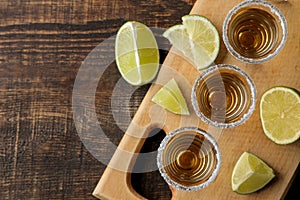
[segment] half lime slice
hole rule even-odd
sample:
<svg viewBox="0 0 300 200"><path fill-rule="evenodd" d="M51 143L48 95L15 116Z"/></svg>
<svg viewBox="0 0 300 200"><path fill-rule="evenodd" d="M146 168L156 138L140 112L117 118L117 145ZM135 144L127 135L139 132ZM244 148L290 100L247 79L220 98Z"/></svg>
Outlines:
<svg viewBox="0 0 300 200"><path fill-rule="evenodd" d="M139 22L134 21L130 21L121 26L117 34L115 44L115 54L117 66L123 78L129 83L133 85L143 85L151 82L155 78L159 68L159 53L158 48L155 37L150 29L145 25Z"/></svg>
<svg viewBox="0 0 300 200"><path fill-rule="evenodd" d="M294 89L286 87L279 86L268 89L262 96L260 102L260 117L263 129L266 136L273 141L278 144L288 144L297 141L300 137L300 97L298 92Z"/></svg>

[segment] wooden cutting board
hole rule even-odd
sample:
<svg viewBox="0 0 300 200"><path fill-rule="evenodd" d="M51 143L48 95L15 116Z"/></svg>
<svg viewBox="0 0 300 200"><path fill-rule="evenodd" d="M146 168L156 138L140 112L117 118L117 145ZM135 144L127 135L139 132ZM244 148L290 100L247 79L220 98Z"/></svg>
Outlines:
<svg viewBox="0 0 300 200"><path fill-rule="evenodd" d="M295 174L300 161L300 141L287 145L278 145L267 139L263 132L259 116L259 101L263 92L272 86L283 85L293 87L300 90L300 45L299 41L300 11L300 2L296 0L289 0L283 3L273 0L272 3L278 7L287 19L289 33L287 42L283 50L272 60L263 64L247 64L234 59L227 51L222 42L220 53L215 64L223 63L236 65L246 72L253 80L257 88L257 98L256 110L247 122L237 127L223 130L210 127L197 118L190 103L189 104L190 116L179 116L166 111L151 102L152 96L169 80L174 77L178 83L187 101L190 102L191 87L201 71L198 71L185 60L175 48L171 49L162 66L156 81L150 88L146 95L114 154L109 165L106 169L92 195L102 199L145 199L136 193L130 184L130 171L133 165L137 154L140 150L149 132L155 128L162 128L166 133L183 126L198 126L213 135L218 141L222 154L222 165L218 176L215 181L206 188L195 192L185 192L172 189L173 199L283 199ZM239 195L231 191L230 179L233 167L239 157L244 151L254 153L265 161L275 170L276 178L262 190L249 195ZM198 0L190 12L206 16L217 26L220 36L224 19L230 9L242 0ZM118 170L113 166L122 166L123 171Z"/></svg>

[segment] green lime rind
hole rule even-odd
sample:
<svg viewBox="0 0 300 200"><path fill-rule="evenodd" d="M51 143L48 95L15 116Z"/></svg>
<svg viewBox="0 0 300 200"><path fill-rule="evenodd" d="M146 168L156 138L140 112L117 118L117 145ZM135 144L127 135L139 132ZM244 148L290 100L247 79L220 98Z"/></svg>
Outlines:
<svg viewBox="0 0 300 200"><path fill-rule="evenodd" d="M134 21L128 21L121 26L117 33L115 44L115 53L116 63L119 71L122 76L129 84L133 85L138 86L150 83L156 76L158 72L159 68L159 52L157 43L155 38L150 28L144 24L140 22Z"/></svg>
<svg viewBox="0 0 300 200"><path fill-rule="evenodd" d="M213 64L219 53L220 47L220 37L217 29L211 21L207 18L203 16L195 14L187 15L182 17L182 24L173 26L166 30L162 35L167 38L173 46L183 53L186 58L199 70L205 69L206 68Z"/></svg>
<svg viewBox="0 0 300 200"><path fill-rule="evenodd" d="M175 114L188 115L189 115L189 111L185 100L183 95L176 82L174 78L167 82L152 98L151 101L155 103L165 109Z"/></svg>
<svg viewBox="0 0 300 200"><path fill-rule="evenodd" d="M265 91L262 96L260 102L260 118L262 126L264 133L269 139L277 144L290 144L300 139L300 97L299 92L297 89L285 86L275 86Z"/></svg>
<svg viewBox="0 0 300 200"><path fill-rule="evenodd" d="M272 168L265 163L264 161L253 154L248 152L244 152L239 158L234 166L231 178L231 186L233 191L239 194L250 194L262 189L275 177L275 174Z"/></svg>

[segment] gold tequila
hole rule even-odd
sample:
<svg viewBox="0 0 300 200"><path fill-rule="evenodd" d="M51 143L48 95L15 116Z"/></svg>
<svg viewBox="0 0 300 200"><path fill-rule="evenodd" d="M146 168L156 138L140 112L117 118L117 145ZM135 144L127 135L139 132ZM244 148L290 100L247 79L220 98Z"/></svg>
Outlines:
<svg viewBox="0 0 300 200"><path fill-rule="evenodd" d="M260 9L254 8L242 10L235 15L234 15L229 25L230 27L228 31L229 42L231 43L235 51L239 52L242 56L254 58L260 58L273 51L276 44L278 40L278 34L277 36L278 28L275 19L272 15L265 11Z"/></svg>
<svg viewBox="0 0 300 200"><path fill-rule="evenodd" d="M267 2L254 0L250 1L249 0L239 4L231 10L225 20L223 27L223 37L225 45L231 54L243 61L253 63L258 63L266 61L277 55L285 43L287 34L287 27L285 18L275 6Z"/></svg>
<svg viewBox="0 0 300 200"><path fill-rule="evenodd" d="M178 189L181 189L187 191L192 191L200 189L206 186L214 180L219 170L221 162L221 156L219 148L216 142L208 133L196 128L185 127L185 128L178 129L166 136L162 142L158 152L158 165L162 175L168 183Z"/></svg>
<svg viewBox="0 0 300 200"><path fill-rule="evenodd" d="M217 127L223 128L227 128L236 126L248 119L254 110L256 97L256 90L253 82L247 74L237 67L230 65L226 65L216 65L209 68L199 76L194 85L192 92L192 101L196 114L206 122Z"/></svg>

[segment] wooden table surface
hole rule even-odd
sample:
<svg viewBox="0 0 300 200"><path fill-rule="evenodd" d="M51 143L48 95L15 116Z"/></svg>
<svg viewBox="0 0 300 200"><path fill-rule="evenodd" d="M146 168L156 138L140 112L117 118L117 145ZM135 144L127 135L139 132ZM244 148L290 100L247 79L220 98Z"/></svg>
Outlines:
<svg viewBox="0 0 300 200"><path fill-rule="evenodd" d="M53 0L0 0L0 125L0 199L95 199L91 194L105 169L106 165L101 162L87 149L77 131L73 117L72 100L73 88L77 73L85 59L95 47L108 38L115 35L119 27L128 20L139 20L150 27L165 28L181 22L181 16L189 13L196 0L179 0L175 1L163 0L144 0L140 1L132 0L63 0L59 1ZM111 104L111 94L123 97L122 90L115 91L114 87L121 77L113 61L105 70L98 84L95 97L96 113L102 129L110 140L117 146L123 135L123 130L116 125ZM136 191L150 199L168 199L172 196L170 190L157 171L145 173L132 174L132 184ZM134 115L149 86L138 87L129 100L130 104L121 108ZM165 134L160 132L147 140L143 148L143 152L155 151ZM109 160L111 155L102 143L95 144L105 160ZM286 198L291 199L291 194L298 192L295 187L299 185L299 175L295 180ZM167 53L162 51L162 60ZM107 54L114 54L108 50Z"/></svg>

